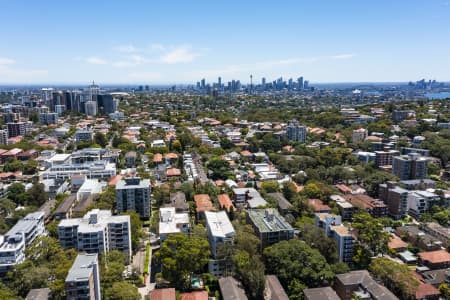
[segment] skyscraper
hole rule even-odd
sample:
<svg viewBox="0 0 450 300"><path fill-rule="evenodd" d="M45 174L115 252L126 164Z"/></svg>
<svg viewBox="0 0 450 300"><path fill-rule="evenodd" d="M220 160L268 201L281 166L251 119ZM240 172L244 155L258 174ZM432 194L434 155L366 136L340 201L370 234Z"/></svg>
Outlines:
<svg viewBox="0 0 450 300"><path fill-rule="evenodd" d="M298 83L298 89L302 90L304 87L304 81L302 76L297 79Z"/></svg>
<svg viewBox="0 0 450 300"><path fill-rule="evenodd" d="M104 114L114 113L117 109L118 108L114 105L116 104L112 95L106 94L101 94L97 95L97 103L99 110L100 113L106 113Z"/></svg>

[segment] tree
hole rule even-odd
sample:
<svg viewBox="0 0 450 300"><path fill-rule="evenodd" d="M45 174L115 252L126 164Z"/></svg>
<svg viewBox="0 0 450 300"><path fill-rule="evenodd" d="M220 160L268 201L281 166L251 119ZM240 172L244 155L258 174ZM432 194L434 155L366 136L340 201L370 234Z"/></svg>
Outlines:
<svg viewBox="0 0 450 300"><path fill-rule="evenodd" d="M108 141L106 137L103 133L99 132L96 132L94 136L94 143L99 145L103 148L104 148L108 145Z"/></svg>
<svg viewBox="0 0 450 300"><path fill-rule="evenodd" d="M373 259L369 267L370 272L374 275L374 277L382 281L385 286L391 290L402 299L416 299L415 295L419 285L419 281L415 278L413 273L407 265L396 262L388 258L377 258Z"/></svg>
<svg viewBox="0 0 450 300"><path fill-rule="evenodd" d="M242 283L250 299L262 299L264 291L265 284L264 269L264 265L260 259L258 255L254 255L250 256L248 252L244 251L239 251L233 258L236 270L236 274L238 278Z"/></svg>
<svg viewBox="0 0 450 300"><path fill-rule="evenodd" d="M35 160L28 160L26 164L23 165L23 174L26 175L33 175L37 172L38 168L38 162Z"/></svg>
<svg viewBox="0 0 450 300"><path fill-rule="evenodd" d="M8 162L4 164L3 169L4 172L13 172L22 171L23 169L23 164L22 162L17 160L13 160L13 161Z"/></svg>
<svg viewBox="0 0 450 300"><path fill-rule="evenodd" d="M101 287L103 291L104 291L112 287L114 283L123 281L122 274L125 268L126 259L126 255L120 251L115 250L104 253L101 257L101 265L100 269L101 283Z"/></svg>
<svg viewBox="0 0 450 300"><path fill-rule="evenodd" d="M264 181L261 186L262 189L267 193L273 193L278 192L279 188L279 185L277 181L273 180L267 180L269 181Z"/></svg>
<svg viewBox="0 0 450 300"><path fill-rule="evenodd" d="M135 252L136 251L139 245L139 241L141 237L142 238L143 234L142 233L143 223L140 218L139 214L133 211L128 211L123 213L124 215L128 215L130 216L131 236L132 248Z"/></svg>
<svg viewBox="0 0 450 300"><path fill-rule="evenodd" d="M121 281L123 282L117 282L113 283L112 287L105 290L105 298L108 300L140 300L141 296L137 288L137 287L130 283Z"/></svg>
<svg viewBox="0 0 450 300"><path fill-rule="evenodd" d="M43 204L48 200L48 195L46 191L45 192L45 188L44 184L40 183L34 183L31 188L27 191L27 204L30 205L34 206L39 207Z"/></svg>
<svg viewBox="0 0 450 300"><path fill-rule="evenodd" d="M25 192L25 187L22 183L18 182L13 182L8 188L8 198L15 203L19 205L24 205L27 197L27 195Z"/></svg>
<svg viewBox="0 0 450 300"><path fill-rule="evenodd" d="M17 298L17 296L15 292L10 289L2 283L0 283L0 299L7 300L16 300Z"/></svg>
<svg viewBox="0 0 450 300"><path fill-rule="evenodd" d="M211 179L216 180L220 179L225 180L232 176L232 174L229 163L225 160L219 159L212 159L207 165L208 169L212 171Z"/></svg>
<svg viewBox="0 0 450 300"><path fill-rule="evenodd" d="M312 224L308 223L303 223L300 229L301 235L301 239L304 241L314 249L317 249L321 254L321 255L325 257L328 263L332 264L338 262L339 259L337 250L337 243L332 239L326 236L323 230Z"/></svg>
<svg viewBox="0 0 450 300"><path fill-rule="evenodd" d="M363 183L364 187L367 191L368 194L373 197L378 197L378 193L379 185L388 181L392 181L396 180L396 176L392 174L385 172L375 170L369 175L363 179Z"/></svg>
<svg viewBox="0 0 450 300"><path fill-rule="evenodd" d="M264 256L268 273L277 275L281 283L288 291L289 296L298 292L299 285L311 287L317 287L331 284L334 277L334 274L324 258L318 250L312 248L302 241L294 239L287 241L282 241L269 247L264 250Z"/></svg>
<svg viewBox="0 0 450 300"><path fill-rule="evenodd" d="M382 219L374 218L367 212L360 212L354 215L353 220L352 226L358 231L358 242L361 247L367 250L374 256L380 254L387 253L388 249L388 244L390 237L388 233L383 230L385 226Z"/></svg>
<svg viewBox="0 0 450 300"><path fill-rule="evenodd" d="M179 289L184 290L188 288L190 280L192 274L199 274L203 272L208 262L210 254L208 239L194 235L188 237L183 234L176 234L174 235L170 235L162 244L160 251L155 254L155 259L163 266L162 271L162 276L167 280L174 284Z"/></svg>

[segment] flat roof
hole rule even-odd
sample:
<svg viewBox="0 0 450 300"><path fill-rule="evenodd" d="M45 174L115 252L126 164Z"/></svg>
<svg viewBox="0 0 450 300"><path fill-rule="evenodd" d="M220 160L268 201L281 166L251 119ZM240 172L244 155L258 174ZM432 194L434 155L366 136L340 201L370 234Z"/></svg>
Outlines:
<svg viewBox="0 0 450 300"><path fill-rule="evenodd" d="M93 271L93 265L98 263L98 256L95 252L91 254L78 254L70 270L69 271L65 281L67 282L80 281L84 281L88 280L91 275Z"/></svg>
<svg viewBox="0 0 450 300"><path fill-rule="evenodd" d="M286 222L284 218L279 214L277 210L273 209L254 209L252 210L248 210L247 213L249 217L252 221L258 228L260 232L272 232L288 230L293 230L290 224Z"/></svg>
<svg viewBox="0 0 450 300"><path fill-rule="evenodd" d="M228 237L234 235L235 231L225 211L214 212L206 211L205 214L206 221L211 233L215 237L224 237L222 238Z"/></svg>

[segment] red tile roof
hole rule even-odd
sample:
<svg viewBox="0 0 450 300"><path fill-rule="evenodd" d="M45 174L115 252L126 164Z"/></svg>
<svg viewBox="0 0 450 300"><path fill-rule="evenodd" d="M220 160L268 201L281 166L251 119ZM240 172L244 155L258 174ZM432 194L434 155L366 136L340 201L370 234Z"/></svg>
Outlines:
<svg viewBox="0 0 450 300"><path fill-rule="evenodd" d="M209 195L205 194L196 194L198 195L194 195L194 200L196 204L196 211L198 212L207 211L211 211L215 209L210 199Z"/></svg>
<svg viewBox="0 0 450 300"><path fill-rule="evenodd" d="M228 211L232 208L234 209L234 207L232 202L228 194L221 194L217 195L217 198L221 208L226 208L227 212Z"/></svg>
<svg viewBox="0 0 450 300"><path fill-rule="evenodd" d="M208 300L208 293L205 291L193 291L195 292L187 293L182 293L181 296L181 300Z"/></svg>
<svg viewBox="0 0 450 300"><path fill-rule="evenodd" d="M162 154L158 153L154 155L153 160L154 163L158 163L162 162L163 157Z"/></svg>
<svg viewBox="0 0 450 300"><path fill-rule="evenodd" d="M418 254L421 260L431 262L429 263L435 264L449 262L450 260L450 253L449 253L445 250L435 250L437 251L422 252Z"/></svg>
<svg viewBox="0 0 450 300"><path fill-rule="evenodd" d="M176 168L168 168L166 172L167 176L171 177L172 176L180 176L181 174L181 170Z"/></svg>
<svg viewBox="0 0 450 300"><path fill-rule="evenodd" d="M323 204L323 203L321 200L317 199L309 199L308 202L308 206L312 207L313 208L315 212L327 212L331 211L331 208L327 205Z"/></svg>
<svg viewBox="0 0 450 300"><path fill-rule="evenodd" d="M153 300L176 300L176 293L175 288L166 288L162 289L157 289L150 292L150 299Z"/></svg>

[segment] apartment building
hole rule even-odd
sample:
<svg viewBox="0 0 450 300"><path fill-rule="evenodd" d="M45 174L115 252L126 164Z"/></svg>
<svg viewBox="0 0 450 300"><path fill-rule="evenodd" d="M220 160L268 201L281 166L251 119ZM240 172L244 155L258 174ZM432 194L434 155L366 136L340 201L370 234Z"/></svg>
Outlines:
<svg viewBox="0 0 450 300"><path fill-rule="evenodd" d="M62 220L58 226L58 236L60 243L63 248L74 248L80 251L84 251L88 253L96 253L107 252L111 250L116 250L124 252L130 261L131 255L131 232L130 217L127 215L113 216L109 210L105 210L93 209L86 214L83 218L67 219Z"/></svg>
<svg viewBox="0 0 450 300"><path fill-rule="evenodd" d="M44 219L44 212L38 211L27 215L21 219L4 235L0 235L0 274L4 274L10 270L16 264L23 262L25 259L24 249L32 243L34 239L45 234Z"/></svg>
<svg viewBox="0 0 450 300"><path fill-rule="evenodd" d="M374 217L383 217L387 216L388 212L388 209L386 205L381 201L373 198L367 195L361 194L352 195L350 194L346 194L348 195L344 195L344 198L354 206L365 210Z"/></svg>
<svg viewBox="0 0 450 300"><path fill-rule="evenodd" d="M216 212L206 211L205 214L207 234L211 249L212 257L208 263L208 269L210 273L214 274L214 276L219 277L226 275L226 268L225 263L227 263L219 258L220 254L218 248L220 244L227 243L232 244L234 241L235 231L230 221L226 212L222 211Z"/></svg>
<svg viewBox="0 0 450 300"><path fill-rule="evenodd" d="M98 259L98 254L83 254L78 254L66 278L65 282L66 300L101 300L99 268Z"/></svg>
<svg viewBox="0 0 450 300"><path fill-rule="evenodd" d="M127 211L134 211L138 213L142 219L148 219L150 216L150 212L151 208L150 203L150 180L146 179L141 179L136 177L121 179L116 185L116 198L117 210L119 213Z"/></svg>
<svg viewBox="0 0 450 300"><path fill-rule="evenodd" d="M402 180L423 179L428 177L428 162L429 162L428 158L421 156L417 153L412 153L405 155L397 156L393 158L392 165L392 173L398 177L401 181Z"/></svg>
<svg viewBox="0 0 450 300"><path fill-rule="evenodd" d="M253 209L246 211L246 216L247 220L253 227L257 236L258 236L261 242L261 249L283 240L288 240L294 238L294 230L290 224L279 214L277 210L273 209Z"/></svg>
<svg viewBox="0 0 450 300"><path fill-rule="evenodd" d="M327 213L315 213L315 225L320 228L324 229L325 234L329 237L333 238L336 242L338 247L339 261L351 264L353 261L354 247L355 237L346 226L343 226L341 216L339 216Z"/></svg>
<svg viewBox="0 0 450 300"><path fill-rule="evenodd" d="M380 199L387 205L389 215L395 219L399 219L404 217L408 212L408 197L409 191L396 185L396 183L392 182L388 182L385 184L379 184L379 195Z"/></svg>

